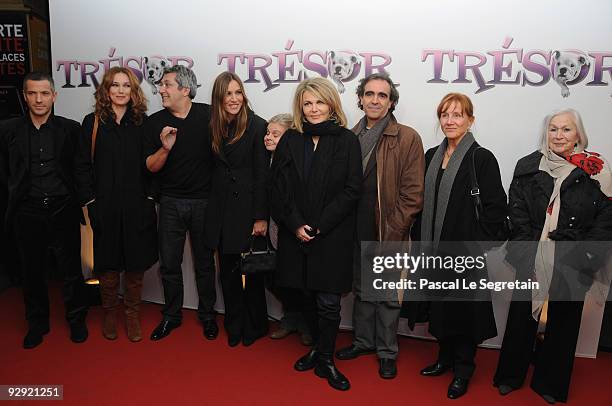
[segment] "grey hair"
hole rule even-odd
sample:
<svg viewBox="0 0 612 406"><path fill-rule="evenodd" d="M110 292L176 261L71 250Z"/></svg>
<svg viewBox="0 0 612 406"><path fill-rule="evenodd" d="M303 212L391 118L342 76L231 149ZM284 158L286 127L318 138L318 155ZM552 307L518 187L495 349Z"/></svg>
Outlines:
<svg viewBox="0 0 612 406"><path fill-rule="evenodd" d="M567 108L565 109L557 110L547 115L544 119L541 134L540 145L541 151L548 151L548 129L553 118L563 114L569 114L571 115L576 126L579 139L578 140L578 151L582 151L588 147L588 138L580 113L573 109Z"/></svg>
<svg viewBox="0 0 612 406"><path fill-rule="evenodd" d="M385 72L380 72L378 73L373 73L364 78L360 80L356 92L358 99L357 104L360 109L363 110L363 106L361 103L361 97L363 97L365 93L365 87L369 81L376 80L381 80L386 81L389 85L390 89L390 93L389 97L392 103L390 108L388 112L391 113L393 112L399 100L399 93L395 85L388 74Z"/></svg>
<svg viewBox="0 0 612 406"><path fill-rule="evenodd" d="M196 97L197 89L197 79L195 73L189 68L185 66L181 65L175 65L164 69L164 75L171 73L176 73L176 80L179 89L186 88L190 89L189 95L190 99L194 99Z"/></svg>
<svg viewBox="0 0 612 406"><path fill-rule="evenodd" d="M52 91L55 92L55 86L53 78L50 73L37 71L29 72L24 78L23 83L23 92L27 91L26 86L27 81L49 81L50 85Z"/></svg>
<svg viewBox="0 0 612 406"><path fill-rule="evenodd" d="M288 129L294 128L293 127L293 117L291 114L285 113L281 113L283 114L278 114L269 119L268 122L269 124L276 123Z"/></svg>

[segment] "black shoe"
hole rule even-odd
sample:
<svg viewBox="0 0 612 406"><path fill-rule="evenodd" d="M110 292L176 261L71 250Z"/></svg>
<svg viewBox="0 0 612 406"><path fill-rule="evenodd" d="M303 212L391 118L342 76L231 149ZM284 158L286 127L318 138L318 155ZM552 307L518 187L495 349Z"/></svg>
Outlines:
<svg viewBox="0 0 612 406"><path fill-rule="evenodd" d="M332 388L343 391L350 389L350 384L348 380L335 366L333 361L332 354L325 356L322 355L318 357L316 364L315 371L314 371L317 376L327 379L328 383Z"/></svg>
<svg viewBox="0 0 612 406"><path fill-rule="evenodd" d="M500 384L498 387L499 394L503 396L504 396L515 390L512 386L503 384Z"/></svg>
<svg viewBox="0 0 612 406"><path fill-rule="evenodd" d="M468 378L455 377L452 381L448 388L447 397L450 399L456 399L464 395L467 391L469 380Z"/></svg>
<svg viewBox="0 0 612 406"><path fill-rule="evenodd" d="M41 344L43 340L43 336L50 332L48 327L44 329L29 329L23 341L23 349L31 349Z"/></svg>
<svg viewBox="0 0 612 406"><path fill-rule="evenodd" d="M241 339L241 337L239 336L229 336L228 339L228 344L230 347L234 347L238 345L240 343Z"/></svg>
<svg viewBox="0 0 612 406"><path fill-rule="evenodd" d="M243 337L242 342L243 346L247 347L252 345L259 337L255 338L251 338Z"/></svg>
<svg viewBox="0 0 612 406"><path fill-rule="evenodd" d="M428 366L420 371L420 374L424 376L438 376L444 374L449 368L449 367L445 365L438 362L429 366Z"/></svg>
<svg viewBox="0 0 612 406"><path fill-rule="evenodd" d="M397 373L396 360L392 359L385 358L383 359L379 359L379 376L384 379L392 379L396 377Z"/></svg>
<svg viewBox="0 0 612 406"><path fill-rule="evenodd" d="M219 331L219 329L215 319L208 319L210 320L205 320L203 323L203 333L206 339L211 340L213 340L217 338Z"/></svg>
<svg viewBox="0 0 612 406"><path fill-rule="evenodd" d="M553 396L545 394L541 394L541 396L546 402L550 404L554 404L556 403L556 399Z"/></svg>
<svg viewBox="0 0 612 406"><path fill-rule="evenodd" d="M168 320L162 320L158 325L153 331L150 337L151 340L156 341L160 340L169 335L172 330L180 326L182 323Z"/></svg>
<svg viewBox="0 0 612 406"><path fill-rule="evenodd" d="M88 331L85 321L81 322L70 324L70 339L75 343L82 343L86 341L88 337Z"/></svg>
<svg viewBox="0 0 612 406"><path fill-rule="evenodd" d="M373 354L377 350L373 349L360 349L353 345L349 346L339 350L335 354L338 359L343 360L347 360L354 359L362 355Z"/></svg>
<svg viewBox="0 0 612 406"><path fill-rule="evenodd" d="M319 354L316 350L312 349L310 352L298 359L294 365L294 369L301 372L309 370L315 367L318 359Z"/></svg>

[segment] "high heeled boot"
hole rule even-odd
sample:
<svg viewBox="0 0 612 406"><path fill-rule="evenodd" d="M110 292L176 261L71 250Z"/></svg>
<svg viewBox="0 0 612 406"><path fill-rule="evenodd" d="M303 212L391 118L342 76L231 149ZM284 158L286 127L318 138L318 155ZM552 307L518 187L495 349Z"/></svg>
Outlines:
<svg viewBox="0 0 612 406"><path fill-rule="evenodd" d="M142 339L139 312L143 282L143 278L144 272L125 272L125 291L124 298L127 333L129 340L136 343Z"/></svg>
<svg viewBox="0 0 612 406"><path fill-rule="evenodd" d="M99 272L100 290L102 305L104 313L103 318L103 327L102 331L105 338L111 340L115 340L117 336L116 320L117 310L119 303L118 293L119 281L119 273L112 271L102 271L104 272Z"/></svg>

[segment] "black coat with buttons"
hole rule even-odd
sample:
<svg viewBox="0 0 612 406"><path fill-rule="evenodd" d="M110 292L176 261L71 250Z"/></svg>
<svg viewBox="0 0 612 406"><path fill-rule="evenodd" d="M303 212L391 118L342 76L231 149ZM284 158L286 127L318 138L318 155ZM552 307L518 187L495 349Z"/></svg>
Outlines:
<svg viewBox="0 0 612 406"><path fill-rule="evenodd" d="M94 120L94 113L89 114L83 119L77 168L80 172L88 175L79 179L79 198L82 205L96 199L87 205L90 222L93 231L94 267L95 271L120 270L131 272L143 272L158 261L157 218L155 203L151 195L151 173L147 170L143 156L144 124L136 125L132 117L132 111L128 110L118 125L112 119L107 122L100 120L97 132L93 160L91 155Z"/></svg>
<svg viewBox="0 0 612 406"><path fill-rule="evenodd" d="M312 161L308 177L304 173L305 136L295 130L287 130L276 149L272 165L271 202L272 216L278 225L278 246L275 282L278 286L341 294L352 290L354 242L356 238L356 207L360 196L363 177L360 145L355 133L340 127L338 132L320 137ZM305 224L321 231L309 243L301 243L295 236L295 230Z"/></svg>
<svg viewBox="0 0 612 406"><path fill-rule="evenodd" d="M542 153L536 151L518 161L509 192L510 213L513 229L511 241L508 246L507 260L524 278L531 274L538 244L521 242L526 241L539 241L543 227L547 209L554 185L554 179L547 173L539 169ZM557 228L551 238L558 241L606 241L612 239L612 201L601 191L597 182L581 169L576 167L561 184L561 203ZM589 255L593 263L591 267L600 267L605 253L605 245L589 243L589 249L600 247L604 249L599 255ZM558 249L555 254L567 256L567 252Z"/></svg>
<svg viewBox="0 0 612 406"><path fill-rule="evenodd" d="M256 220L268 220L269 216L267 200L267 191L269 168L269 154L265 148L264 139L266 132L266 121L249 111L246 131L238 141L232 144L225 143L220 154L214 154L214 164L211 193L206 214L205 232L207 245L212 249L220 248L224 254L237 254L246 250L250 244L253 225Z"/></svg>

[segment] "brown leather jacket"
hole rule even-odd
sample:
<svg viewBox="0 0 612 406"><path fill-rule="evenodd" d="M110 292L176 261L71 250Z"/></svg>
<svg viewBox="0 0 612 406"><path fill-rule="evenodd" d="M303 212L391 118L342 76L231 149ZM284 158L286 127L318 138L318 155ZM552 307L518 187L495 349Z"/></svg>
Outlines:
<svg viewBox="0 0 612 406"><path fill-rule="evenodd" d="M410 229L417 215L423 208L424 173L425 163L422 141L418 133L410 127L398 123L392 114L391 119L384 131L376 151L378 199L376 206L376 222L380 241L405 241L409 239ZM357 132L357 125L351 131Z"/></svg>

